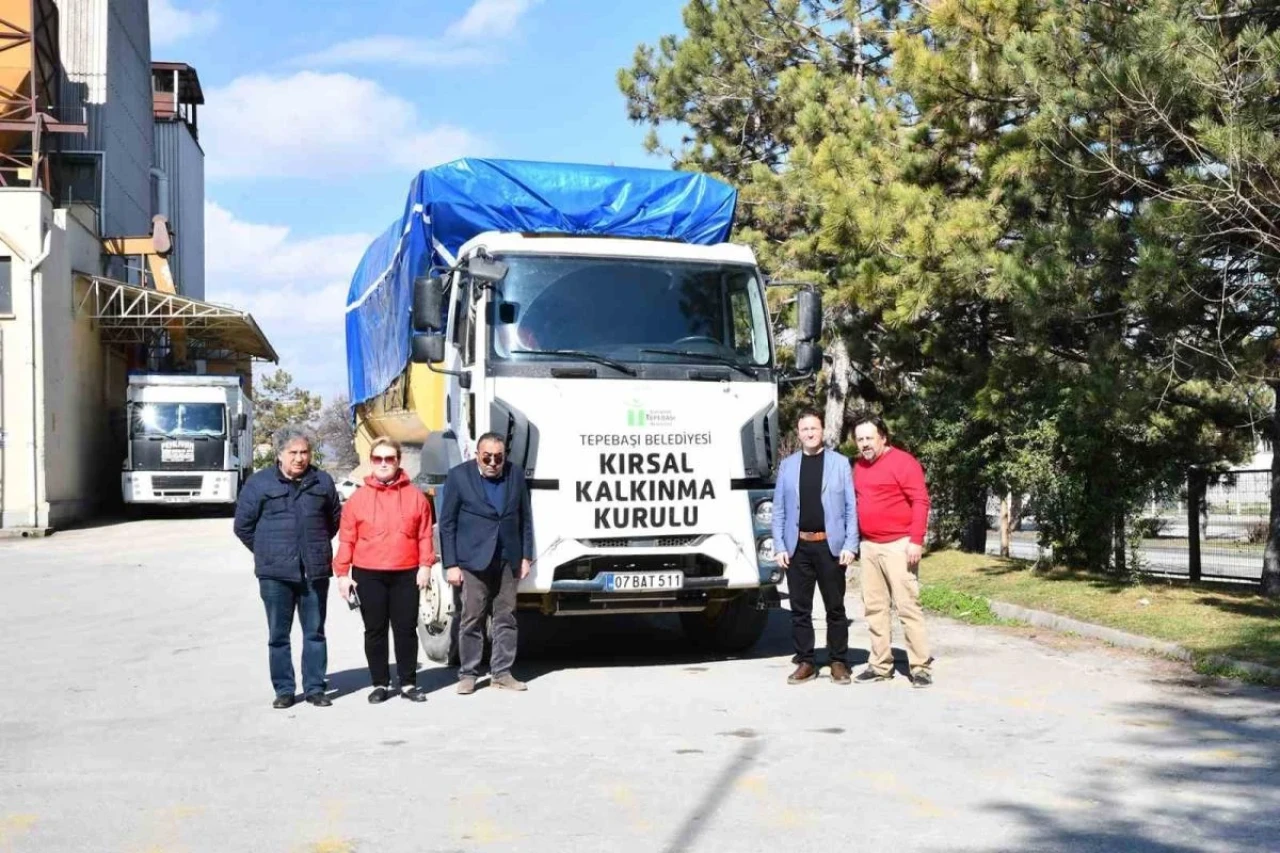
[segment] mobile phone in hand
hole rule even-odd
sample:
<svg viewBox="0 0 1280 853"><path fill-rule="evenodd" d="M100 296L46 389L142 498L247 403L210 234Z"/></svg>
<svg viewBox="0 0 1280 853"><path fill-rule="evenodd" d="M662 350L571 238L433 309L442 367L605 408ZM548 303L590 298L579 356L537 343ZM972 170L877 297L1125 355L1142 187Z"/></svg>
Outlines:
<svg viewBox="0 0 1280 853"><path fill-rule="evenodd" d="M361 605L356 586L352 586L350 592L347 602L350 610L354 610L359 608Z"/></svg>

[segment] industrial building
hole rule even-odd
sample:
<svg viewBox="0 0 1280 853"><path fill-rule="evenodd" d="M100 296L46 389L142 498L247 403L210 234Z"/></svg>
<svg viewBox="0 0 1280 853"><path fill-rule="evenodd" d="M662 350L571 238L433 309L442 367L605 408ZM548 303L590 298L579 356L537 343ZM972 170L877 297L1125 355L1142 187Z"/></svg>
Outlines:
<svg viewBox="0 0 1280 853"><path fill-rule="evenodd" d="M277 360L271 345L248 313L204 301L204 170L196 117L204 99L196 70L182 63L151 60L148 0L0 0L0 528L35 533L88 517L119 501L121 464L125 454L125 390L129 371L240 373L248 381L253 359Z"/></svg>

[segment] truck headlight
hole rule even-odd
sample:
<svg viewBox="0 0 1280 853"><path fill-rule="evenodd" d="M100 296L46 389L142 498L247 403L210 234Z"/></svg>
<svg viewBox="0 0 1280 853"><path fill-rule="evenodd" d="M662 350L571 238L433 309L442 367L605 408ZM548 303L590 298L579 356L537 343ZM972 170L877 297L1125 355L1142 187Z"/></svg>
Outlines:
<svg viewBox="0 0 1280 853"><path fill-rule="evenodd" d="M775 560L773 540L771 536L765 536L757 540L757 559L760 564L773 564Z"/></svg>
<svg viewBox="0 0 1280 853"><path fill-rule="evenodd" d="M758 525L764 527L769 527L772 523L773 503L771 498L766 498L761 500L756 504L754 512L754 522Z"/></svg>

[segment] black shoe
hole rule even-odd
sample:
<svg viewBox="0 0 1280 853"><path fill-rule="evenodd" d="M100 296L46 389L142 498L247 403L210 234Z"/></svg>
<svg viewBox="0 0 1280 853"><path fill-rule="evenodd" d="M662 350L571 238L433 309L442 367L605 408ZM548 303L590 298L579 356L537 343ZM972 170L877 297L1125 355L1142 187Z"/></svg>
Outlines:
<svg viewBox="0 0 1280 853"><path fill-rule="evenodd" d="M331 707L332 701L323 693L308 694L305 698L308 703L314 706L321 707Z"/></svg>
<svg viewBox="0 0 1280 853"><path fill-rule="evenodd" d="M414 702L423 702L427 701L427 695L416 686L401 689L400 696L405 699Z"/></svg>
<svg viewBox="0 0 1280 853"><path fill-rule="evenodd" d="M387 687L379 686L373 689L367 698L370 704L379 704L386 701L392 695Z"/></svg>
<svg viewBox="0 0 1280 853"><path fill-rule="evenodd" d="M925 688L933 685L933 681L931 674L928 670L919 670L910 674L910 679L911 683L914 688Z"/></svg>
<svg viewBox="0 0 1280 853"><path fill-rule="evenodd" d="M876 673L872 668L868 667L852 679L854 684L863 684L881 682L891 680L894 676L893 671L883 675Z"/></svg>
<svg viewBox="0 0 1280 853"><path fill-rule="evenodd" d="M292 694L281 694L276 696L272 704L273 709L287 709L292 707L295 703L295 696Z"/></svg>

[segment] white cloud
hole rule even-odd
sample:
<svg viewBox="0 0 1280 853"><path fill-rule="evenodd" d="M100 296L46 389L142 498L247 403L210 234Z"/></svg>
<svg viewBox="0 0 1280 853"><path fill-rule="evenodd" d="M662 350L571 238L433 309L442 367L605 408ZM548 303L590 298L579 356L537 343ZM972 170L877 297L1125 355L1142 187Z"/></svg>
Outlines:
<svg viewBox="0 0 1280 853"><path fill-rule="evenodd" d="M495 59L491 53L478 47L459 45L451 45L399 36L384 35L360 38L336 44L326 49L297 58L292 64L310 67L323 67L365 64L386 64L407 67L458 67L488 64Z"/></svg>
<svg viewBox="0 0 1280 853"><path fill-rule="evenodd" d="M166 46L182 40L193 35L206 33L216 28L220 18L214 9L191 10L178 8L172 0L149 0L151 40L154 45ZM183 5L190 5L190 0Z"/></svg>
<svg viewBox="0 0 1280 853"><path fill-rule="evenodd" d="M452 125L423 126L413 103L389 92L374 81L345 74L305 71L284 77L256 74L239 77L223 88L209 91L201 129L203 144L208 156L208 171L211 178L351 175L390 170L418 170L462 156L484 154L485 144L469 131Z"/></svg>
<svg viewBox="0 0 1280 853"><path fill-rule="evenodd" d="M359 259L375 235L351 233L302 238L291 236L289 227L243 221L215 202L205 202L207 277L207 297L210 301L227 303L252 314L281 357L280 366L292 373L299 386L329 396L346 390L344 307L349 283Z"/></svg>
<svg viewBox="0 0 1280 853"><path fill-rule="evenodd" d="M519 23L521 16L537 3L537 0L476 0L462 18L452 24L446 32L446 36L453 38L504 37L510 35Z"/></svg>
<svg viewBox="0 0 1280 853"><path fill-rule="evenodd" d="M297 58L292 64L310 67L325 67L364 64L391 65L406 67L456 67L488 64L500 58L495 50L496 41L512 37L525 14L542 0L475 0L462 17L450 24L441 38L415 38L398 35L374 35L340 42L322 50Z"/></svg>

